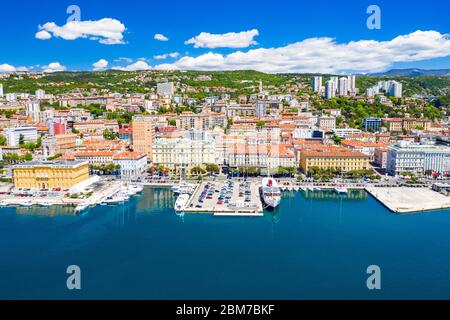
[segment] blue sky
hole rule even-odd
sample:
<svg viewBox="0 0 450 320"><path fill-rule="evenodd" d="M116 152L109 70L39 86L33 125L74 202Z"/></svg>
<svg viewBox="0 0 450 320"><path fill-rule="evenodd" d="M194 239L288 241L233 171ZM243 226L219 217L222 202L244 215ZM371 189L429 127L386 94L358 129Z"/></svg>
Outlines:
<svg viewBox="0 0 450 320"><path fill-rule="evenodd" d="M392 68L450 68L450 43L441 37L450 32L448 16L450 5L448 1L441 0L415 1L310 1L243 1L142 1L131 0L116 2L99 0L93 1L62 0L61 1L10 1L2 4L2 18L0 22L2 33L2 49L0 53L0 65L5 64L16 68L22 66L39 70L51 63L57 63L69 70L91 70L94 62L104 58L108 63L107 68L129 66L144 57L137 67L152 68L159 65L176 68L211 69L224 69L245 68L271 72L296 71L329 71L342 72L350 69L348 57L354 55L356 70L361 72ZM64 26L68 17L66 10L69 5L79 5L82 21L112 18L127 29L121 33L124 44L103 44L88 35L72 40L66 40L50 32L52 38L45 40L37 39L38 26L52 21L58 26ZM411 56L427 51L421 59L402 59L391 46L386 58L382 56L386 49L383 45L377 49L378 56L373 56L374 64L362 61L365 50L354 54L352 47L340 48L352 41L373 40L378 42L389 41L399 36L412 34L418 30L427 31L432 30L439 34L415 35L405 54ZM257 29L257 34L252 40L258 43L238 48L198 48L184 42L204 32L219 35L231 32L238 33ZM366 26L366 8L374 3L381 8L381 30L369 30ZM333 38L332 43L323 43L312 45L302 42L308 39L322 37ZM251 51L257 49L284 48L296 42L297 46L275 51ZM178 56L155 60L154 56L177 52ZM339 48L347 58L328 55ZM169 41L158 41L153 38L155 34L163 34ZM429 41L439 48L424 48L419 45ZM132 60L115 62L121 56ZM280 58L287 57L284 63L276 63ZM328 65L330 60L335 60L336 65ZM240 50L244 55L233 55ZM184 55L192 58L183 59Z"/></svg>

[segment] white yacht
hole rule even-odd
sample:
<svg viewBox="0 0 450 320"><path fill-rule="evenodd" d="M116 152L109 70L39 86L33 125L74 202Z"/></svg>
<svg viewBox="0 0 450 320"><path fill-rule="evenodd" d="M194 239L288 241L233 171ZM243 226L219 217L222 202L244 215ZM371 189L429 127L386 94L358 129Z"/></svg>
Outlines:
<svg viewBox="0 0 450 320"><path fill-rule="evenodd" d="M337 186L339 187L335 187L334 190L339 194L341 194L348 193L348 189L346 187L342 186Z"/></svg>
<svg viewBox="0 0 450 320"><path fill-rule="evenodd" d="M188 194L181 194L177 199L175 203L175 211L179 212L184 211L190 198L190 195Z"/></svg>
<svg viewBox="0 0 450 320"><path fill-rule="evenodd" d="M75 212L81 212L85 210L89 207L87 204L81 204L77 206L76 205Z"/></svg>
<svg viewBox="0 0 450 320"><path fill-rule="evenodd" d="M117 195L109 197L102 202L106 204L111 204L111 205L123 203L127 198L120 194L117 194Z"/></svg>
<svg viewBox="0 0 450 320"><path fill-rule="evenodd" d="M53 205L49 202L43 201L44 202L40 202L39 205L43 207L49 207Z"/></svg>
<svg viewBox="0 0 450 320"><path fill-rule="evenodd" d="M20 206L26 207L30 207L34 205L29 201L25 201L21 203L20 202Z"/></svg>
<svg viewBox="0 0 450 320"><path fill-rule="evenodd" d="M270 177L266 178L263 178L262 183L261 192L264 203L268 206L272 208L276 208L279 204L281 200L280 188L279 188L277 183L275 179L274 179Z"/></svg>
<svg viewBox="0 0 450 320"><path fill-rule="evenodd" d="M143 191L143 187L138 185L133 185L135 186L131 186L131 188L134 192L134 194L137 194L142 192Z"/></svg>

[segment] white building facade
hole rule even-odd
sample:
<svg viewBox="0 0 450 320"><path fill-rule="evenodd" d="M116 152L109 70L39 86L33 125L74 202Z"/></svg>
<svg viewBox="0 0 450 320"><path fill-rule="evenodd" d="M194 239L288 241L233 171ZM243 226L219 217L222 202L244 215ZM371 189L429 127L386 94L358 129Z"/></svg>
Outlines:
<svg viewBox="0 0 450 320"><path fill-rule="evenodd" d="M396 145L388 147L387 162L387 170L389 174L394 175L404 172L409 172L423 174L426 170L431 170L442 174L450 172L450 148L445 146L430 145L424 144L419 144L406 141L400 141Z"/></svg>

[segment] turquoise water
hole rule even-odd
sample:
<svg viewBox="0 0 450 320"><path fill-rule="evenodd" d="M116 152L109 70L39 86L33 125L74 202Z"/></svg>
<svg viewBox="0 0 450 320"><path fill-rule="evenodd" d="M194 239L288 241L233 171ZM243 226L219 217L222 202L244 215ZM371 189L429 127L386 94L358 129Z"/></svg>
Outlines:
<svg viewBox="0 0 450 320"><path fill-rule="evenodd" d="M121 206L98 206L79 216L74 215L71 209L62 207L42 208L0 208L0 298L17 299L29 298L88 299L301 299L359 298L364 299L419 298L450 298L450 211L441 211L411 215L394 215L363 191L356 191L346 196L338 196L332 192L298 193L285 193L280 207L274 212L266 212L263 218L249 218L215 217L206 214L178 216L172 210L174 200L170 190L146 189L142 195ZM80 265L82 290L66 290L66 267L73 264ZM381 290L371 291L366 288L366 267L373 264L381 267Z"/></svg>

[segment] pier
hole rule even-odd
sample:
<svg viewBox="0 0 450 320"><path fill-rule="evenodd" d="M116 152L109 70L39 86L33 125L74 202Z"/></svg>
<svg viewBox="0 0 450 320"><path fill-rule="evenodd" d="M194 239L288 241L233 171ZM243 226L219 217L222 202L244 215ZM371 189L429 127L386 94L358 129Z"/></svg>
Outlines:
<svg viewBox="0 0 450 320"><path fill-rule="evenodd" d="M383 187L366 187L366 191L391 211L397 213L412 213L450 208L450 198L428 188L417 188L399 187L395 188Z"/></svg>
<svg viewBox="0 0 450 320"><path fill-rule="evenodd" d="M246 196L239 196L239 190L241 182L233 180L233 189L231 197L228 203L219 200L220 191L226 183L225 181L221 181L209 182L210 188L214 189L210 200L206 198L201 203L199 200L200 195L205 189L208 182L202 182L196 189L189 200L186 208L183 212L187 213L211 213L215 216L263 216L263 204L260 198L259 191L259 187L257 181L248 181L249 185L250 195L247 196L251 199L247 202L244 200Z"/></svg>

